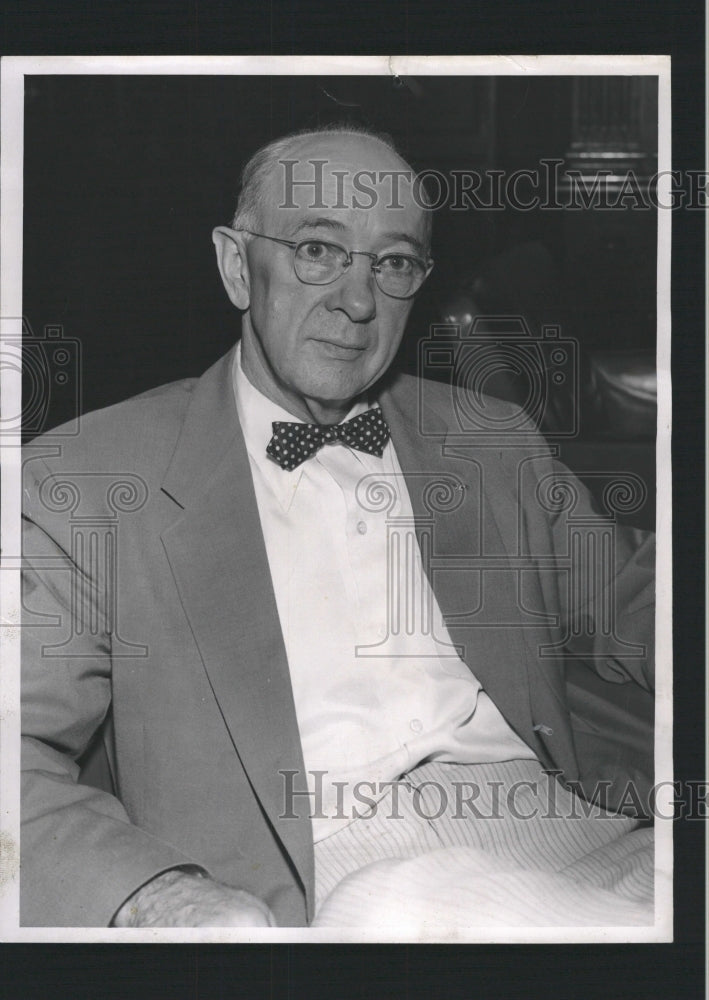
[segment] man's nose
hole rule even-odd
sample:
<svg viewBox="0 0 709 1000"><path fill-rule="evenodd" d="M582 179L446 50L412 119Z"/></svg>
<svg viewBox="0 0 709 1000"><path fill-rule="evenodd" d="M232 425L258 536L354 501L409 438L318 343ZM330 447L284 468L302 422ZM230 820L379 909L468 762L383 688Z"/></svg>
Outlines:
<svg viewBox="0 0 709 1000"><path fill-rule="evenodd" d="M367 322L376 316L375 279L372 269L372 259L366 255L353 254L351 263L337 281L330 286L331 290L326 303L331 310L341 309L352 322Z"/></svg>

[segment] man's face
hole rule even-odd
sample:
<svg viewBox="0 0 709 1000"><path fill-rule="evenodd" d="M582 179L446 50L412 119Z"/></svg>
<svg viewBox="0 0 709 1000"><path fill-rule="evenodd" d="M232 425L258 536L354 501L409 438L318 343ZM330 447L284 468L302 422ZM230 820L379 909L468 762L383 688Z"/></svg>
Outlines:
<svg viewBox="0 0 709 1000"><path fill-rule="evenodd" d="M350 402L376 382L389 367L400 343L413 301L389 297L378 288L368 257L355 256L350 267L335 282L325 285L303 284L293 271L294 250L266 239L246 237L248 308L243 320L242 357L246 373L261 390L295 414L323 422L337 421L348 411ZM315 177L315 169L307 160L324 160L322 198L319 204L313 187L295 184L286 190L284 167L276 166L257 232L297 242L313 238L380 255L391 251L427 258L427 230L424 212L413 200L410 183L400 180L397 208L392 207L391 179L380 179L380 171L407 169L405 164L381 143L359 136L338 135L305 139L283 158L298 160L290 176L296 180ZM376 171L376 184L368 174L364 183L375 190L376 199L352 186L362 171ZM354 207L353 198L366 205L375 200L371 207Z"/></svg>

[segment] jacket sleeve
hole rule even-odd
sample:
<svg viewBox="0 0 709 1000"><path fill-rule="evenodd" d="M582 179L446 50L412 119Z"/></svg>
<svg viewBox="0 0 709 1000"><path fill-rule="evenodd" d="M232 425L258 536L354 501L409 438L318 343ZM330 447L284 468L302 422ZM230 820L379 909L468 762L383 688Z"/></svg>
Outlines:
<svg viewBox="0 0 709 1000"><path fill-rule="evenodd" d="M21 924L32 926L108 926L118 908L136 889L164 870L192 863L180 851L133 825L117 797L77 783L79 769L77 762L105 717L111 703L111 638L106 628L100 598L102 583L69 556L70 543L63 529L55 532L62 540L53 539L50 525L40 526L33 514L40 510L34 483L25 488L28 512L23 524L22 757Z"/></svg>

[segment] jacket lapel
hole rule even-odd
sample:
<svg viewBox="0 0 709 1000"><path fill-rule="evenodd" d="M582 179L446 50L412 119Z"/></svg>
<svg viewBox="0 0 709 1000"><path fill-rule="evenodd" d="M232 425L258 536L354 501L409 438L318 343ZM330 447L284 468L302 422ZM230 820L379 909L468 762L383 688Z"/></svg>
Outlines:
<svg viewBox="0 0 709 1000"><path fill-rule="evenodd" d="M486 491L485 478L468 445L458 454L446 444L450 424L428 405L415 381L406 379L402 385L396 382L380 398L411 499L420 546L427 531L432 533L432 552L430 582L452 639L466 663L513 728L529 742L532 732L529 680L525 666L530 656L520 628L497 624L503 615L506 622L518 607L516 576L509 568L483 574L469 566L480 565L480 554L496 553L496 564L505 565L506 557L512 556L503 540L495 512L495 503ZM459 500L454 497L449 509L431 511L431 494L424 496L426 487L440 480L464 486ZM467 606L461 601L461 595L470 595ZM427 432L425 436L418 430L424 426Z"/></svg>
<svg viewBox="0 0 709 1000"><path fill-rule="evenodd" d="M296 867L309 896L313 885L313 845L307 798L297 796L293 807L300 821L278 821L285 809L283 770L305 774L289 672L245 444L238 421L231 380L232 351L199 380L162 489L182 508L175 522L162 534L163 542L183 604L215 696L239 756L261 806Z"/></svg>

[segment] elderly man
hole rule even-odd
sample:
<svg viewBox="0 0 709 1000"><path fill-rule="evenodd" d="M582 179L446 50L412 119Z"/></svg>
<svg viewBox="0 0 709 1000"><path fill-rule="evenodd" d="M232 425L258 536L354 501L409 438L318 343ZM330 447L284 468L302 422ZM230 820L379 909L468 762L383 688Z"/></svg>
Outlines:
<svg viewBox="0 0 709 1000"><path fill-rule="evenodd" d="M26 626L24 630L24 797L22 919L24 924L146 926L275 926L323 921L372 923L357 876L373 871L389 908L407 879L425 896L461 872L454 919L474 924L476 878L499 872L505 920L533 921L544 884L562 901L545 922L605 922L616 905L619 923L639 922L647 900L647 841L634 818L617 815L628 780L649 784L646 733L620 705L604 726L570 708L559 649L585 656L613 693L626 682L651 690L652 544L635 532L614 533L611 574L584 594L568 586L556 562L567 555L567 523L539 494L559 471L531 427L513 444L461 425L448 388L391 372L414 297L430 272L431 216L410 169L386 139L347 128L288 136L259 151L247 165L235 220L213 232L219 268L229 298L242 314L241 342L200 379L169 385L83 419L81 433L54 458L50 436L35 443L26 460ZM77 762L103 720L115 795L77 782ZM579 792L591 798L601 780L610 810L575 810ZM610 602L614 628L579 627ZM503 431L511 409L488 399L485 413ZM490 791L512 788L528 796L493 805ZM575 482L578 515L594 517L582 486ZM380 866L419 863L412 879ZM110 484L138 497L122 509Z"/></svg>

